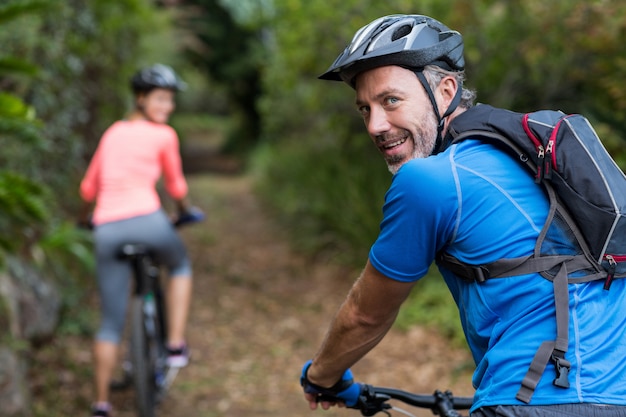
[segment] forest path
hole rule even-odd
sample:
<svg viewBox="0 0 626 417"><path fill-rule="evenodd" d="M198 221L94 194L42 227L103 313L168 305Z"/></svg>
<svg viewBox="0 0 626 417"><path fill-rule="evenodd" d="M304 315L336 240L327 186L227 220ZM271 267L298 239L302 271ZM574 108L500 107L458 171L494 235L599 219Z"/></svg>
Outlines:
<svg viewBox="0 0 626 417"><path fill-rule="evenodd" d="M159 416L185 417L314 416L359 416L355 410L337 409L312 414L302 396L298 381L302 364L314 354L335 311L343 300L358 272L339 266L328 260L313 260L294 251L290 246L286 230L264 210L252 190L252 179L245 174L220 170L189 174L190 199L207 213L206 222L181 229L181 233L189 249L194 268L195 289L188 330L188 338L192 354L191 364L180 371L160 409ZM437 389L452 389L458 396L472 393L466 368L470 359L467 351L452 348L435 332L415 325L408 333L393 329L378 347L353 368L357 379L369 383L429 393ZM56 341L38 354L33 374L38 375L37 369L58 369L54 394L35 390L35 416L86 416L92 393L89 338L74 337ZM113 393L112 400L118 417L130 417L135 415L131 391ZM419 416L431 415L426 411Z"/></svg>

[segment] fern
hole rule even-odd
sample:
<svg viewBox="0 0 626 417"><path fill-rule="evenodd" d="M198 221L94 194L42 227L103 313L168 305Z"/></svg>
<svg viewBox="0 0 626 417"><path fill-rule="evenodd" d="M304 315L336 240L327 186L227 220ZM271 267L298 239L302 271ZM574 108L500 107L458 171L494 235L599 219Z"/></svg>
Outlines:
<svg viewBox="0 0 626 417"><path fill-rule="evenodd" d="M48 219L48 214L46 201L47 191L44 187L16 173L8 171L0 171L0 213L0 248L10 251L15 251L37 238Z"/></svg>
<svg viewBox="0 0 626 417"><path fill-rule="evenodd" d="M0 25L24 15L28 13L31 13L43 10L50 6L49 2L41 0L34 0L30 1L19 1L21 2L14 1L10 1L0 6Z"/></svg>

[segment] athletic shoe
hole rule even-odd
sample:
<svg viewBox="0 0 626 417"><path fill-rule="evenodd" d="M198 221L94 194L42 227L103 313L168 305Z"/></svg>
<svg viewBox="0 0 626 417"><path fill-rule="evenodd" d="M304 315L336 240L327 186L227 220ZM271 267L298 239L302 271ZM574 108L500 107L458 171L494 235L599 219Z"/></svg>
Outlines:
<svg viewBox="0 0 626 417"><path fill-rule="evenodd" d="M91 417L111 417L111 410L112 408L110 404L97 404L92 406L91 413Z"/></svg>
<svg viewBox="0 0 626 417"><path fill-rule="evenodd" d="M174 349L168 347L167 350L168 351L167 364L168 367L176 368L180 368L184 367L188 365L190 356L189 351L187 345L183 345L182 347Z"/></svg>

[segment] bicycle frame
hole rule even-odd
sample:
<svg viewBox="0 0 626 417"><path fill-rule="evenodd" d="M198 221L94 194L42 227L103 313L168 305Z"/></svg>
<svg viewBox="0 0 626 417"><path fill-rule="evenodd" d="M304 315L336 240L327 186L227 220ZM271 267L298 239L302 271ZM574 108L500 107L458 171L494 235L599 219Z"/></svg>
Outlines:
<svg viewBox="0 0 626 417"><path fill-rule="evenodd" d="M130 303L131 314L130 347L130 355L132 366L132 380L134 386L137 406L140 417L154 417L156 406L160 400L167 386L165 361L166 353L165 343L166 339L166 328L163 296L160 285L160 271L148 250L143 245L127 244L122 247L121 256L129 261L132 267L134 280L134 288Z"/></svg>
<svg viewBox="0 0 626 417"><path fill-rule="evenodd" d="M167 337L167 328L165 324L165 307L160 282L160 269L154 262L152 256L142 246L136 245L129 245L139 251L131 261L134 273L135 282L134 297L139 297L143 298L144 306L148 308L143 314L148 318L152 318L156 319L157 328L151 329L151 335L156 337L160 341L163 348ZM152 307L156 309L152 311L148 310ZM150 323L146 322L147 327Z"/></svg>
<svg viewBox="0 0 626 417"><path fill-rule="evenodd" d="M134 283L134 288L130 302L130 345L131 371L139 417L154 417L156 406L162 398L178 372L179 368L169 368L166 363L167 353L166 345L167 337L166 315L164 297L160 283L160 267L146 245L129 243L122 246L119 253L120 258L129 261L132 268ZM183 213L179 213L178 219L172 225L177 228L184 225L199 222L204 219L204 213L199 209L192 207ZM126 384L117 384L121 389Z"/></svg>

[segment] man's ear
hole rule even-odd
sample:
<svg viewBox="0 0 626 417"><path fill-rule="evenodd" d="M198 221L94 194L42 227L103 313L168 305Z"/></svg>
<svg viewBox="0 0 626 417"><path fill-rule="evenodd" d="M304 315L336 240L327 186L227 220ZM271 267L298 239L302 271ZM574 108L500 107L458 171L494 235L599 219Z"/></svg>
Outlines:
<svg viewBox="0 0 626 417"><path fill-rule="evenodd" d="M456 94L457 90L459 86L456 79L451 76L445 76L441 81L438 86L436 90L436 97L439 107L439 111L443 116L450 105Z"/></svg>

